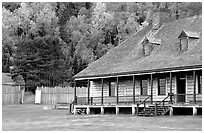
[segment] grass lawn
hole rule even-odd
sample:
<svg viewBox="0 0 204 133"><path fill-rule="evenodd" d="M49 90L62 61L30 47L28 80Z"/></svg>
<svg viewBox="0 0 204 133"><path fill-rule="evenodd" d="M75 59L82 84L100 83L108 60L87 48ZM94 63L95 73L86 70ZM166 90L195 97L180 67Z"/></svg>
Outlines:
<svg viewBox="0 0 204 133"><path fill-rule="evenodd" d="M129 115L68 115L67 110L62 110L46 109L44 105L25 104L23 105L6 105L2 106L2 130L5 131L47 131L62 131L69 130L76 131L74 130L85 131L89 130L96 131L110 131L114 130L121 131L170 131L202 131L202 116L175 116L169 117L171 116L149 117L141 117Z"/></svg>

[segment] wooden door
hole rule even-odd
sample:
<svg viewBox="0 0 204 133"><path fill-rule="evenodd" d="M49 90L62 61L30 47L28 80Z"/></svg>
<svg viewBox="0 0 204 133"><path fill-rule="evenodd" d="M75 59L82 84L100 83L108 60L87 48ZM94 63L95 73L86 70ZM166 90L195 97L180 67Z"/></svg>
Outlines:
<svg viewBox="0 0 204 133"><path fill-rule="evenodd" d="M177 80L177 94L178 94L177 98L177 102L185 102L186 87L186 79L182 77L178 77Z"/></svg>
<svg viewBox="0 0 204 133"><path fill-rule="evenodd" d="M115 96L115 92L116 84L115 82L110 82L109 89L109 96Z"/></svg>

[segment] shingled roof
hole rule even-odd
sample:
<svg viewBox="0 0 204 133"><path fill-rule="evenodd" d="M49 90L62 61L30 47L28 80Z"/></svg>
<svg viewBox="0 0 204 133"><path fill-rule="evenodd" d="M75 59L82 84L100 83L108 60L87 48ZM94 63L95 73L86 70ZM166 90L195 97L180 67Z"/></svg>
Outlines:
<svg viewBox="0 0 204 133"><path fill-rule="evenodd" d="M123 74L135 74L150 71L154 72L158 71L180 69L200 67L201 69L202 65L202 16L194 16L194 17L186 18L165 23L157 30L152 29L152 25L149 25L133 35L116 47L103 56L99 59L92 63L85 69L80 72L76 75L75 74L75 79L85 78L86 79L96 77L115 76ZM189 45L188 51L182 52L179 49L179 36L183 30L199 33L199 38ZM153 52L148 56L143 55L143 47L142 42L148 34L154 34L153 38L161 39L161 44L154 48Z"/></svg>
<svg viewBox="0 0 204 133"><path fill-rule="evenodd" d="M25 82L22 76L20 75L13 77L12 76L10 73L2 73L2 85L14 85L12 86L19 85L25 85Z"/></svg>
<svg viewBox="0 0 204 133"><path fill-rule="evenodd" d="M12 80L11 75L12 74L6 73L2 73L2 85L15 85L15 82Z"/></svg>

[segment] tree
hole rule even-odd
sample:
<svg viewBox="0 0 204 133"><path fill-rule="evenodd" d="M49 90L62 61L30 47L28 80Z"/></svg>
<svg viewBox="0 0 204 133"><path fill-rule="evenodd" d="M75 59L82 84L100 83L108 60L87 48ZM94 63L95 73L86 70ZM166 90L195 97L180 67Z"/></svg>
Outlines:
<svg viewBox="0 0 204 133"><path fill-rule="evenodd" d="M111 49L118 45L123 41L146 25L152 20L151 15L155 9L166 8L170 10L172 18L178 19L195 15L201 15L202 4L198 2L118 2L97 3L83 2L20 2L13 3L7 2L2 5L2 64L3 72L12 72L15 74L20 74L25 78L27 86L32 88L38 85L44 85L53 86L63 84L72 84L73 80L73 76L88 66L88 64L98 59L108 52Z"/></svg>
<svg viewBox="0 0 204 133"><path fill-rule="evenodd" d="M2 2L2 7L4 7L6 9L11 11L12 12L19 8L20 6L20 2Z"/></svg>
<svg viewBox="0 0 204 133"><path fill-rule="evenodd" d="M37 37L34 39L29 39L20 41L17 45L18 48L17 51L15 59L17 60L16 63L16 68L14 72L13 70L13 73L18 75L22 75L26 81L27 87L31 88L35 88L37 86L53 86L58 85L62 83L62 79L65 75L64 70L65 69L64 64L64 58L61 50L61 46L60 39L57 37L47 36L45 37Z"/></svg>

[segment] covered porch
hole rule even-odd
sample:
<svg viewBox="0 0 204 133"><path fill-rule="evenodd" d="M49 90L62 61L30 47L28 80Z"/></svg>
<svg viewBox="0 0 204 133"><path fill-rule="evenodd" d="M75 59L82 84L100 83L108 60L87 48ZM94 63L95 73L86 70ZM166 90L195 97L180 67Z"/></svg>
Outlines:
<svg viewBox="0 0 204 133"><path fill-rule="evenodd" d="M75 104L86 105L108 105L129 104L136 104L144 100L152 103L156 101L161 101L168 96L167 100L171 103L189 103L187 102L194 103L201 102L202 98L202 70L188 70L184 71L163 73L156 73L136 75L125 76L109 77L97 78L89 79L75 80L75 89L74 94ZM83 81L87 81L87 89L88 89L86 97L77 97L76 86L76 82L80 82ZM91 80L93 82L97 82L97 86L92 85L92 89L90 84ZM92 90L98 88L94 93ZM161 76L166 81L162 81ZM162 92L161 87L165 87ZM139 81L138 86L135 83ZM156 82L160 82L159 86ZM128 84L121 84L125 82ZM90 94L91 90L92 91L92 95ZM92 97L93 93L96 94ZM158 91L160 87L160 92ZM106 87L106 90L103 88ZM165 84L162 86L161 84ZM104 80L106 83L105 85Z"/></svg>
<svg viewBox="0 0 204 133"><path fill-rule="evenodd" d="M127 75L123 75L100 77L96 77L85 79L75 79L75 87L76 89L76 82L87 81L87 89L88 89L86 97L78 97L75 89L74 98L74 103L76 108L85 107L89 113L89 108L100 108L102 111L104 106L106 108L110 107L118 108L127 108L131 109L132 114L138 113L140 111L133 111L135 110L139 110L139 108L145 109L146 107L153 106L161 106L165 109L165 106L171 107L176 106L180 106L184 107L189 106L194 106L198 107L202 106L202 69L187 69L181 70L168 71L145 73Z"/></svg>

